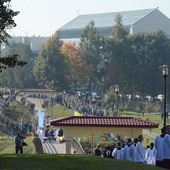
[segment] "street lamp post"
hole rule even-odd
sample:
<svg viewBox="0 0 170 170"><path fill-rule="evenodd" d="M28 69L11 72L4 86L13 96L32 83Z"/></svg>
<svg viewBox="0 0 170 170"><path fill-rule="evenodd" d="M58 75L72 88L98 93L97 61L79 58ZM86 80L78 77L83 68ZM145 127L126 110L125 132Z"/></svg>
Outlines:
<svg viewBox="0 0 170 170"><path fill-rule="evenodd" d="M64 100L63 104L64 108L63 106L64 112L64 117L66 117L65 108L66 110L65 106L66 108L66 100L65 102L66 93L64 89L63 96L63 102Z"/></svg>
<svg viewBox="0 0 170 170"><path fill-rule="evenodd" d="M101 102L102 108L102 112L103 110L104 98L104 77L102 75L102 95L101 99L102 98Z"/></svg>
<svg viewBox="0 0 170 170"><path fill-rule="evenodd" d="M119 105L118 101L119 89L119 85L115 85L115 89L116 97L116 115L119 116L120 116L119 113Z"/></svg>
<svg viewBox="0 0 170 170"><path fill-rule="evenodd" d="M166 132L166 118L167 114L166 103L167 98L166 89L166 79L168 75L168 65L163 65L162 68L162 72L164 79L164 121L163 128Z"/></svg>
<svg viewBox="0 0 170 170"><path fill-rule="evenodd" d="M88 95L90 95L91 91L91 77L88 77Z"/></svg>

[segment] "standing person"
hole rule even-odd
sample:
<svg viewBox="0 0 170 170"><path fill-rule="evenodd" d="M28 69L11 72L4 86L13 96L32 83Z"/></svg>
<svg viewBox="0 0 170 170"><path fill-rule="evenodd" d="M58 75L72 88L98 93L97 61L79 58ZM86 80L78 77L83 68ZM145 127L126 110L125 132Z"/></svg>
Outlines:
<svg viewBox="0 0 170 170"><path fill-rule="evenodd" d="M42 143L44 143L45 133L43 128L40 128L38 132L39 137Z"/></svg>
<svg viewBox="0 0 170 170"><path fill-rule="evenodd" d="M123 159L123 150L121 142L118 142L116 149L115 147L112 153L112 157L114 157L116 159Z"/></svg>
<svg viewBox="0 0 170 170"><path fill-rule="evenodd" d="M148 149L146 151L145 156L145 160L147 164L151 165L155 165L156 163L156 155L157 151L154 147L154 143L150 143L150 145Z"/></svg>
<svg viewBox="0 0 170 170"><path fill-rule="evenodd" d="M143 136L141 135L139 135L138 140L139 140L137 144L136 145L136 162L141 163L145 162L144 161L145 155L145 150L143 146L142 147Z"/></svg>
<svg viewBox="0 0 170 170"><path fill-rule="evenodd" d="M162 128L161 131L161 135L156 136L155 141L155 149L157 150L156 159L156 166L161 167L163 167L163 163L164 151L164 143L165 129Z"/></svg>
<svg viewBox="0 0 170 170"><path fill-rule="evenodd" d="M101 154L100 145L97 145L97 148L95 150L95 155L97 156L101 156Z"/></svg>
<svg viewBox="0 0 170 170"><path fill-rule="evenodd" d="M56 131L54 133L54 137L57 143L59 140L58 134L59 136L59 130L61 129L56 129Z"/></svg>
<svg viewBox="0 0 170 170"><path fill-rule="evenodd" d="M131 161L136 162L136 145L138 142L138 138L135 138L133 143L130 147L130 153Z"/></svg>
<svg viewBox="0 0 170 170"><path fill-rule="evenodd" d="M170 169L170 129L167 128L167 134L165 134L164 139L164 148L163 163L163 168Z"/></svg>
<svg viewBox="0 0 170 170"><path fill-rule="evenodd" d="M58 134L58 138L60 143L64 142L63 141L64 136L64 132L63 129L59 129Z"/></svg>
<svg viewBox="0 0 170 170"><path fill-rule="evenodd" d="M43 148L42 143L39 137L34 137L33 141L31 142L33 142L35 147L35 151L33 151L37 154L43 154L44 152Z"/></svg>
<svg viewBox="0 0 170 170"><path fill-rule="evenodd" d="M132 143L131 137L130 139L129 137L125 146L124 145L123 159L131 161L132 160L131 157L130 151L130 147Z"/></svg>
<svg viewBox="0 0 170 170"><path fill-rule="evenodd" d="M21 132L17 132L17 136L15 138L15 150L17 155L20 151L20 154L24 153L23 152L23 147L22 142L23 144L23 139L24 139L26 138L19 133Z"/></svg>

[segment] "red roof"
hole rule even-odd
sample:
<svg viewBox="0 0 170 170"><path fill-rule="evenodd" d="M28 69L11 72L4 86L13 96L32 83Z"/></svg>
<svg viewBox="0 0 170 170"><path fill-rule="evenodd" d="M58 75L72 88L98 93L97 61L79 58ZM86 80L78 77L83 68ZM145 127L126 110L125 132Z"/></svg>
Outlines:
<svg viewBox="0 0 170 170"><path fill-rule="evenodd" d="M88 116L90 117L84 116L86 117L78 116L80 117L73 116L71 117L64 118L62 119L53 120L49 123L53 126L74 126L89 127L87 126L94 127L127 127L150 128L158 128L158 124L145 120L137 118L129 117L94 117Z"/></svg>
<svg viewBox="0 0 170 170"><path fill-rule="evenodd" d="M20 91L25 92L56 92L56 90L50 89L23 89Z"/></svg>

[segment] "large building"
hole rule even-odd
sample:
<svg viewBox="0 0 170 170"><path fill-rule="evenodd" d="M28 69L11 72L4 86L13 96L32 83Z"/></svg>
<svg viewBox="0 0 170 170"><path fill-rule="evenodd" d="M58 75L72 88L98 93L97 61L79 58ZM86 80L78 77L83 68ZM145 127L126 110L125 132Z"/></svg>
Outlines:
<svg viewBox="0 0 170 170"><path fill-rule="evenodd" d="M115 12L106 13L94 14L80 15L63 26L57 30L57 34L59 35L60 39L64 41L65 42L73 42L73 41L77 42L80 40L80 36L83 30L87 25L90 21L94 21L96 27L99 34L105 36L110 36L112 32L113 27L115 24L115 18L119 13L122 17L122 22L124 26L129 33L129 34L133 34L145 32L149 33L151 32L164 31L166 35L170 37L170 19L161 12L160 12L158 8L154 9L150 9L138 10L131 11Z"/></svg>
<svg viewBox="0 0 170 170"><path fill-rule="evenodd" d="M11 43L13 42L18 43L25 43L27 41L29 42L31 46L31 50L36 53L38 53L41 48L43 45L44 44L46 43L49 37L33 36L29 37L25 36L14 36L8 40L10 44Z"/></svg>

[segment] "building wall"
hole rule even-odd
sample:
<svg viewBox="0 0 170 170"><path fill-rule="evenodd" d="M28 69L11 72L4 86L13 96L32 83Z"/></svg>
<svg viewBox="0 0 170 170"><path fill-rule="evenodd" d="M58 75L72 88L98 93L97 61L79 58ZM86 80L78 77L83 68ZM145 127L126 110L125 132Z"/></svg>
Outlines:
<svg viewBox="0 0 170 170"><path fill-rule="evenodd" d="M135 24L134 25L132 28L133 28L133 34L144 32L151 33L151 32L164 31L167 36L170 37L170 19L167 17L162 13L158 10L156 10L150 14L146 17L141 20Z"/></svg>
<svg viewBox="0 0 170 170"><path fill-rule="evenodd" d="M37 52L41 49L42 45L46 43L49 37L39 37L41 36L35 37L37 36L28 37L24 36L26 37L22 36L16 36L12 37L10 40L9 38L9 43L15 42L16 43L26 43L24 42L28 40L29 43L30 41L31 48L33 52Z"/></svg>
<svg viewBox="0 0 170 170"><path fill-rule="evenodd" d="M127 128L129 127L123 128L106 127L84 127L72 126L70 126L65 127L61 127L64 131L64 137L67 138L76 137L82 135L91 134L108 133L118 134L121 135L133 138L138 137L141 133L142 135L142 128Z"/></svg>
<svg viewBox="0 0 170 170"><path fill-rule="evenodd" d="M64 44L67 43L75 43L76 46L78 46L80 42L80 38L70 38L68 39L61 39L61 42L62 40Z"/></svg>

